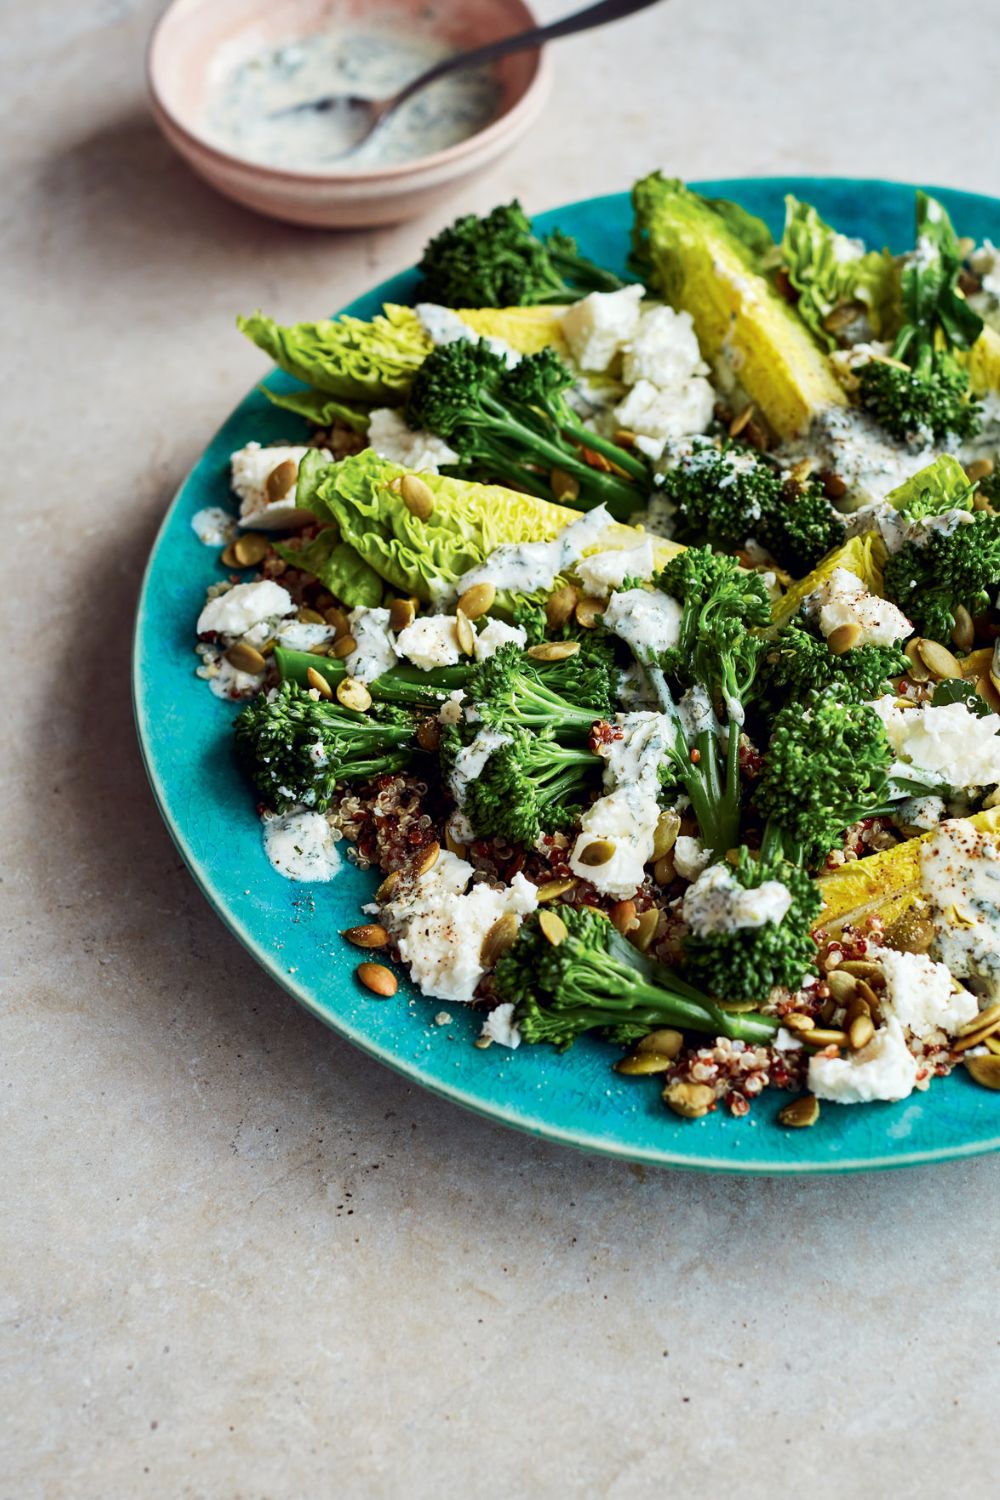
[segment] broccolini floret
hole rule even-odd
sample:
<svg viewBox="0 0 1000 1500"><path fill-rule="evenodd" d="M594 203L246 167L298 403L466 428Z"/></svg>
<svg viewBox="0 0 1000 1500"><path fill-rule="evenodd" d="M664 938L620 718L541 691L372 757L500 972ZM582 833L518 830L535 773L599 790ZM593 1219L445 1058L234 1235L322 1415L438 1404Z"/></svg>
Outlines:
<svg viewBox="0 0 1000 1500"><path fill-rule="evenodd" d="M478 837L505 838L531 846L541 833L570 825L580 813L579 801L589 782L593 783L603 761L587 748L562 744L551 729L535 732L512 724L503 728L507 742L492 750L482 768L463 788L462 808ZM450 780L468 737L458 726L446 726L441 734L440 757L445 780Z"/></svg>
<svg viewBox="0 0 1000 1500"><path fill-rule="evenodd" d="M562 922L566 936L556 943L542 931L537 913L524 919L517 940L497 965L495 977L500 998L515 1005L515 1017L523 1039L529 1043L547 1042L563 1051L586 1031L599 1030L618 1042L631 1042L660 1027L678 1027L704 1033L767 1043L777 1031L777 1021L760 1015L725 1013L671 969L645 958L619 934L607 918L591 910L564 906L546 908Z"/></svg>
<svg viewBox="0 0 1000 1500"><path fill-rule="evenodd" d="M467 695L482 722L505 729L511 726L545 729L566 737L586 738L595 720L612 714L617 679L609 656L585 658L580 653L554 665L544 676L534 669L534 661L526 657L515 643L507 643L487 659L470 667L466 685Z"/></svg>
<svg viewBox="0 0 1000 1500"><path fill-rule="evenodd" d="M539 496L550 498L549 472L557 467L579 483L579 507L585 509L604 502L613 515L626 518L644 498L636 487L618 473L599 471L580 458L578 443L602 455L624 474L643 482L649 473L646 464L632 453L582 427L564 397L574 377L550 349L525 358L512 368L483 342L459 341L436 348L425 360L413 382L404 413L413 428L423 428L446 440L459 454L463 464Z"/></svg>
<svg viewBox="0 0 1000 1500"><path fill-rule="evenodd" d="M518 201L496 207L487 216L463 215L427 243L418 268L424 278L419 291L422 299L451 307L502 307L572 301L590 291L615 291L625 284L620 278L580 254L576 241L557 231L543 238L537 236Z"/></svg>
<svg viewBox="0 0 1000 1500"><path fill-rule="evenodd" d="M964 440L974 436L981 428L981 407L970 391L968 373L956 361L953 349L968 350L980 335L983 323L958 289L963 257L958 239L943 206L923 192L917 192L917 249L904 263L901 274L902 323L891 349L892 364L878 359L867 362L858 373L860 403L892 435L901 441L942 441L951 435Z"/></svg>
<svg viewBox="0 0 1000 1500"><path fill-rule="evenodd" d="M407 767L416 755L414 719L403 710L389 706L379 707L366 714L350 710L328 700L316 700L293 683L284 683L272 694L259 694L240 714L234 724L238 757L267 805L280 813L297 804L321 811L329 806L339 785Z"/></svg>
<svg viewBox="0 0 1000 1500"><path fill-rule="evenodd" d="M956 524L951 530L930 530L918 541L909 541L888 559L884 572L885 592L911 620L919 634L943 642L948 640L955 622L955 609L961 604L974 616L990 603L990 592L1000 581L1000 515L975 511L965 523Z"/></svg>
<svg viewBox="0 0 1000 1500"><path fill-rule="evenodd" d="M824 638L794 621L780 631L763 652L756 687L756 700L768 717L790 701L801 702L812 693L830 691L840 702L861 703L869 701L888 691L892 681L904 675L909 665L904 653L896 646L887 647L865 644L838 655L830 650Z"/></svg>
<svg viewBox="0 0 1000 1500"><path fill-rule="evenodd" d="M750 450L726 443L720 446L705 438L694 438L691 448L663 478L662 493L673 507L673 534L681 542L705 542L727 551L739 550L751 537L768 550L778 564L797 576L802 576L844 539L844 525L816 481L792 482Z"/></svg>
<svg viewBox="0 0 1000 1500"><path fill-rule="evenodd" d="M803 869L774 853L765 857L753 857L745 846L740 846L734 863L724 866L732 879L746 890L757 889L766 882L779 881L791 893L791 905L780 921L768 920L757 926L724 926L717 931L689 932L684 939L684 965L686 974L707 993L730 1000L766 1001L772 989L781 986L797 991L807 974L815 972L816 944L810 932L823 904L814 881Z"/></svg>

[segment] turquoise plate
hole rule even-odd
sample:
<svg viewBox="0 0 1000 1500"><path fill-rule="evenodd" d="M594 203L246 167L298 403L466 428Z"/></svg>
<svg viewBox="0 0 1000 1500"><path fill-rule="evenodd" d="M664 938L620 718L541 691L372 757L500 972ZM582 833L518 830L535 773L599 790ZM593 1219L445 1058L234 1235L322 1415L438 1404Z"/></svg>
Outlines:
<svg viewBox="0 0 1000 1500"><path fill-rule="evenodd" d="M558 1142L618 1157L673 1167L748 1173L819 1173L911 1165L985 1152L1000 1147L1000 1100L959 1073L900 1104L847 1109L827 1105L816 1128L788 1131L775 1124L780 1098L767 1092L742 1122L722 1110L698 1122L682 1122L663 1106L654 1080L623 1081L609 1068L617 1050L596 1040L580 1042L564 1057L543 1048L474 1048L481 1019L461 1006L448 1004L449 1024L434 1024L442 1002L422 998L404 984L393 1001L377 1001L352 977L357 954L340 939L338 930L354 924L374 880L346 863L333 883L296 886L272 871L263 853L253 796L232 762L230 725L236 708L214 697L195 673L194 626L208 584L222 577L215 550L199 543L190 525L194 512L207 505L232 506L227 480L229 453L249 440L299 439L304 427L255 391L235 409L182 486L153 546L139 601L134 641L133 688L138 733L151 785L167 827L198 884L223 921L280 986L339 1034L418 1084L497 1121ZM913 187L876 181L783 178L725 180L699 185L714 195L732 197L780 231L785 192L807 199L845 233L900 250L912 243ZM631 220L627 194L584 201L539 217L540 228L558 226L575 235L589 255L620 270ZM939 191L961 234L1000 241L1000 201L959 192ZM396 276L350 304L346 311L367 319L387 300L408 302L417 283L413 271ZM273 389L290 389L296 382L274 371L265 382Z"/></svg>

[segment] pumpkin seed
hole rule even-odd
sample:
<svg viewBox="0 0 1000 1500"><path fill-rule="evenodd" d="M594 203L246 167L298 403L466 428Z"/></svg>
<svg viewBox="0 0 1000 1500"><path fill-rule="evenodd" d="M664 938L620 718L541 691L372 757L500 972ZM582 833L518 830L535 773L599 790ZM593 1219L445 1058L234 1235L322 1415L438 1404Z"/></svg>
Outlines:
<svg viewBox="0 0 1000 1500"><path fill-rule="evenodd" d="M553 468L550 472L549 478L550 486L554 499L560 503L567 502L571 503L579 497L580 491L580 485L577 479L559 468Z"/></svg>
<svg viewBox="0 0 1000 1500"><path fill-rule="evenodd" d="M612 923L622 936L626 936L637 924L637 915L635 903L630 899L617 901L609 913Z"/></svg>
<svg viewBox="0 0 1000 1500"><path fill-rule="evenodd" d="M971 615L964 605L959 604L954 607L954 623L951 634L951 640L956 649L962 652L969 652L974 644L975 630Z"/></svg>
<svg viewBox="0 0 1000 1500"><path fill-rule="evenodd" d="M856 981L853 975L838 968L831 971L826 975L826 981L832 997L841 1005L847 1004L856 992Z"/></svg>
<svg viewBox="0 0 1000 1500"><path fill-rule="evenodd" d="M981 675L988 672L993 659L993 647L984 647L971 652L962 658L960 662L963 679L974 681Z"/></svg>
<svg viewBox="0 0 1000 1500"><path fill-rule="evenodd" d="M817 1027L807 1033L803 1033L803 1039L808 1045L823 1048L832 1045L843 1048L848 1042L847 1034L842 1030Z"/></svg>
<svg viewBox="0 0 1000 1500"><path fill-rule="evenodd" d="M327 678L310 666L306 672L307 681L310 687L319 693L322 698L332 701L333 691Z"/></svg>
<svg viewBox="0 0 1000 1500"><path fill-rule="evenodd" d="M445 825L445 847L447 851L454 854L460 858L464 858L466 851L466 845L454 837L449 824Z"/></svg>
<svg viewBox="0 0 1000 1500"><path fill-rule="evenodd" d="M348 941L356 946L367 949L377 949L387 946L389 939L388 932L381 924L373 923L367 923L344 930L341 935Z"/></svg>
<svg viewBox="0 0 1000 1500"><path fill-rule="evenodd" d="M324 621L333 628L336 636L344 635L349 629L349 622L344 612L337 607L335 606L324 609Z"/></svg>
<svg viewBox="0 0 1000 1500"><path fill-rule="evenodd" d="M233 543L229 543L222 551L220 555L220 560L223 566L232 569L238 568L242 566L235 552Z"/></svg>
<svg viewBox="0 0 1000 1500"><path fill-rule="evenodd" d="M991 1090L1000 1090L1000 1055L991 1053L987 1055L980 1055L965 1059L965 1065L967 1070L976 1083Z"/></svg>
<svg viewBox="0 0 1000 1500"><path fill-rule="evenodd" d="M668 852L656 860L653 865L653 877L657 884L662 886L669 885L676 877L676 869L672 854Z"/></svg>
<svg viewBox="0 0 1000 1500"><path fill-rule="evenodd" d="M634 1046L634 1052L641 1054L649 1052L675 1059L683 1048L684 1040L681 1032L672 1028L661 1028L649 1033Z"/></svg>
<svg viewBox="0 0 1000 1500"><path fill-rule="evenodd" d="M595 628L606 607L604 601L591 597L584 597L579 600L575 607L574 613L577 622L582 628L589 629Z"/></svg>
<svg viewBox="0 0 1000 1500"><path fill-rule="evenodd" d="M983 1044L993 1055L1000 1055L1000 1039L994 1034L984 1038Z"/></svg>
<svg viewBox="0 0 1000 1500"><path fill-rule="evenodd" d="M234 553L241 567L255 566L260 563L270 548L270 544L267 538L257 533L247 532L237 538L233 544Z"/></svg>
<svg viewBox="0 0 1000 1500"><path fill-rule="evenodd" d="M434 867L437 862L441 852L439 843L434 841L423 848L416 857L413 866L415 876L420 877Z"/></svg>
<svg viewBox="0 0 1000 1500"><path fill-rule="evenodd" d="M835 655L845 654L859 645L862 641L863 631L861 626L852 621L843 623L832 630L827 638L827 645L830 651Z"/></svg>
<svg viewBox="0 0 1000 1500"><path fill-rule="evenodd" d="M1000 712L1000 691L992 675L983 675L975 683L977 695L981 697L994 712Z"/></svg>
<svg viewBox="0 0 1000 1500"><path fill-rule="evenodd" d="M684 1118L693 1119L700 1118L706 1115L715 1102L714 1090L708 1084L698 1083L690 1083L678 1080L667 1085L662 1094L663 1099L674 1112Z"/></svg>
<svg viewBox="0 0 1000 1500"><path fill-rule="evenodd" d="M646 952L652 944L659 923L660 911L656 907L648 909L639 915L636 928L628 934L630 940L639 951Z"/></svg>
<svg viewBox="0 0 1000 1500"><path fill-rule="evenodd" d="M966 466L966 473L970 482L976 483L988 478L993 474L995 465L993 459L983 458L972 462Z"/></svg>
<svg viewBox="0 0 1000 1500"><path fill-rule="evenodd" d="M556 912L545 909L539 913L538 921L540 930L551 945L557 947L561 945L568 936L568 929L562 919Z"/></svg>
<svg viewBox="0 0 1000 1500"><path fill-rule="evenodd" d="M429 486L416 475L408 473L402 476L400 484L400 494L407 509L416 519L426 522L434 511L434 495Z"/></svg>
<svg viewBox="0 0 1000 1500"><path fill-rule="evenodd" d="M855 1016L848 1027L848 1041L851 1051L859 1051L871 1041L875 1034L875 1028L870 1014L865 1012Z"/></svg>
<svg viewBox="0 0 1000 1500"><path fill-rule="evenodd" d="M529 648L525 654L532 659L546 662L561 661L578 654L581 644L577 641L553 641L540 643Z"/></svg>
<svg viewBox="0 0 1000 1500"><path fill-rule="evenodd" d="M653 1052L635 1052L618 1061L614 1066L615 1071L625 1076L645 1076L667 1072L673 1064L673 1060L670 1056Z"/></svg>
<svg viewBox="0 0 1000 1500"><path fill-rule="evenodd" d="M920 638L910 638L904 646L904 653L908 660L909 666L908 674L914 682L923 683L930 680L930 673L923 661L919 651Z"/></svg>
<svg viewBox="0 0 1000 1500"><path fill-rule="evenodd" d="M259 650L262 657L267 658L271 656L275 649L277 642L274 638L269 638L260 645Z"/></svg>
<svg viewBox="0 0 1000 1500"><path fill-rule="evenodd" d="M594 868L602 866L607 863L614 857L616 846L610 839L595 839L585 846L578 855L579 862L588 867Z"/></svg>
<svg viewBox="0 0 1000 1500"><path fill-rule="evenodd" d="M820 1113L819 1101L813 1095L805 1094L789 1102L778 1113L778 1122L787 1128L804 1128L812 1126L818 1120Z"/></svg>
<svg viewBox="0 0 1000 1500"><path fill-rule="evenodd" d="M935 935L934 924L927 913L918 908L910 908L899 917L886 931L886 944L900 952L925 953L929 950Z"/></svg>
<svg viewBox="0 0 1000 1500"><path fill-rule="evenodd" d="M879 1005L879 997L865 978L858 978L857 983L857 997L871 1010L877 1009Z"/></svg>
<svg viewBox="0 0 1000 1500"><path fill-rule="evenodd" d="M636 447L637 437L636 433L628 429L620 428L615 431L613 435L613 441L617 446L630 449Z"/></svg>
<svg viewBox="0 0 1000 1500"><path fill-rule="evenodd" d="M791 1012L782 1018L784 1026L790 1031L802 1033L812 1031L815 1027L815 1020L807 1014L795 1012Z"/></svg>
<svg viewBox="0 0 1000 1500"><path fill-rule="evenodd" d="M269 503L274 503L285 499L296 483L298 471L298 466L295 460L286 458L275 466L269 473L265 482L265 488Z"/></svg>
<svg viewBox="0 0 1000 1500"><path fill-rule="evenodd" d="M383 904L391 899L396 888L401 881L400 871L396 870L389 873L377 888L375 899L378 904Z"/></svg>
<svg viewBox="0 0 1000 1500"><path fill-rule="evenodd" d="M863 302L852 300L848 300L833 307L823 320L823 326L829 332L835 335L842 333L866 315L867 309Z"/></svg>
<svg viewBox="0 0 1000 1500"><path fill-rule="evenodd" d="M843 960L839 966L840 970L857 978L869 980L874 979L880 979L884 977L881 965L871 960L859 959L857 960Z"/></svg>
<svg viewBox="0 0 1000 1500"><path fill-rule="evenodd" d="M469 620L460 606L456 611L456 623L455 630L459 649L463 654L471 656L474 652L475 642L475 633Z"/></svg>
<svg viewBox="0 0 1000 1500"><path fill-rule="evenodd" d="M264 657L257 649L245 642L237 642L226 650L224 654L226 659L236 670L256 675L264 672L266 668L266 662Z"/></svg>
<svg viewBox="0 0 1000 1500"><path fill-rule="evenodd" d="M565 585L551 593L546 603L546 617L548 625L551 629L557 629L565 625L573 613L580 597L578 590L571 585Z"/></svg>
<svg viewBox="0 0 1000 1500"><path fill-rule="evenodd" d="M748 1013L757 1009L757 1003L752 1000L716 1000L716 1004L719 1009L729 1014L741 1014Z"/></svg>
<svg viewBox="0 0 1000 1500"><path fill-rule="evenodd" d="M339 660L344 660L357 650L357 641L350 632L337 638L329 650L329 656Z"/></svg>
<svg viewBox="0 0 1000 1500"><path fill-rule="evenodd" d="M985 1028L991 1030L1000 1023L1000 1004L993 1004L958 1029L957 1036L961 1038L980 1032Z"/></svg>
<svg viewBox="0 0 1000 1500"><path fill-rule="evenodd" d="M486 614L492 607L496 597L496 587L490 582L480 582L465 590L458 599L458 606L469 620L475 620Z"/></svg>
<svg viewBox="0 0 1000 1500"><path fill-rule="evenodd" d="M751 420L754 414L754 405L749 403L730 423L728 429L728 433L731 439L737 437L744 429Z"/></svg>
<svg viewBox="0 0 1000 1500"><path fill-rule="evenodd" d="M372 963L361 963L356 970L356 976L363 985L373 993L381 997L386 998L393 996L397 992L398 982L395 975L384 965Z"/></svg>
<svg viewBox="0 0 1000 1500"><path fill-rule="evenodd" d="M372 707L372 697L366 685L358 678L351 676L347 676L338 683L336 690L336 697L343 706L354 711L364 713Z"/></svg>
<svg viewBox="0 0 1000 1500"><path fill-rule="evenodd" d="M389 625L391 630L398 633L409 626L413 622L416 612L413 601L408 598L395 598L389 608Z"/></svg>
<svg viewBox="0 0 1000 1500"><path fill-rule="evenodd" d="M509 911L496 920L489 929L483 939L480 952L480 964L485 969L493 969L506 952L512 947L517 938L519 925L519 918Z"/></svg>
<svg viewBox="0 0 1000 1500"><path fill-rule="evenodd" d="M436 752L440 745L441 731L440 724L436 717L430 717L422 720L416 730L415 738L420 748L426 752Z"/></svg>
<svg viewBox="0 0 1000 1500"><path fill-rule="evenodd" d="M941 680L962 676L960 664L951 651L936 641L921 638L918 644L918 651L924 663L932 675Z"/></svg>
<svg viewBox="0 0 1000 1500"><path fill-rule="evenodd" d="M301 606L297 612L297 620L302 623L317 624L323 625L327 623L323 615L318 611L307 606Z"/></svg>
<svg viewBox="0 0 1000 1500"><path fill-rule="evenodd" d="M653 836L653 852L654 860L658 860L669 853L673 848L680 830L681 824L680 816L674 811L668 810L660 813Z"/></svg>
<svg viewBox="0 0 1000 1500"><path fill-rule="evenodd" d="M543 903L555 900L573 889L578 882L574 876L560 879L554 879L539 886L537 892L537 899L539 903Z"/></svg>

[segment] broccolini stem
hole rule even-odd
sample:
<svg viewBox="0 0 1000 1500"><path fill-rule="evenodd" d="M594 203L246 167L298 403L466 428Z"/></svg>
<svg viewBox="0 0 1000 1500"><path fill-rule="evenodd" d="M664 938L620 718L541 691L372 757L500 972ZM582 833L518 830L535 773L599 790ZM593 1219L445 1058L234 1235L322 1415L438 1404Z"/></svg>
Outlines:
<svg viewBox="0 0 1000 1500"><path fill-rule="evenodd" d="M408 704L433 706L451 691L463 688L468 680L469 668L464 665L436 668L430 673L418 668L401 665L366 685L374 700L404 705ZM274 654L281 678L307 688L309 669L319 672L333 688L347 676L345 662L308 653L277 647Z"/></svg>

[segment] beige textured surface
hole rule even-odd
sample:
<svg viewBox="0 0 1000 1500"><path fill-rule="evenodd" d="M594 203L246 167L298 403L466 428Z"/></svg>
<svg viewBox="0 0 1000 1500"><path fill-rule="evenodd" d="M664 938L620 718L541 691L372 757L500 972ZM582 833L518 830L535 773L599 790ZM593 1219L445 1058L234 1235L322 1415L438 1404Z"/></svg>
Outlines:
<svg viewBox="0 0 1000 1500"><path fill-rule="evenodd" d="M0 1497L108 1500L145 1496L294 1500L298 1497L773 1495L996 1493L998 1163L990 1159L894 1176L797 1183L676 1177L578 1157L496 1129L412 1090L313 1023L264 980L198 896L157 820L134 749L127 692L128 633L138 575L165 502L207 436L261 369L231 318L259 303L287 319L332 307L412 258L429 225L341 240L260 223L205 191L162 146L143 110L141 47L157 5L115 0L45 0L2 8L4 184L3 627L10 654L2 737L3 1200ZM1000 47L995 4L889 0L779 5L772 0L678 0L591 43L571 43L558 56L558 88L542 129L470 197L481 208L518 190L532 208L619 186L658 161L688 175L801 170L919 176L1000 193L997 159Z"/></svg>

